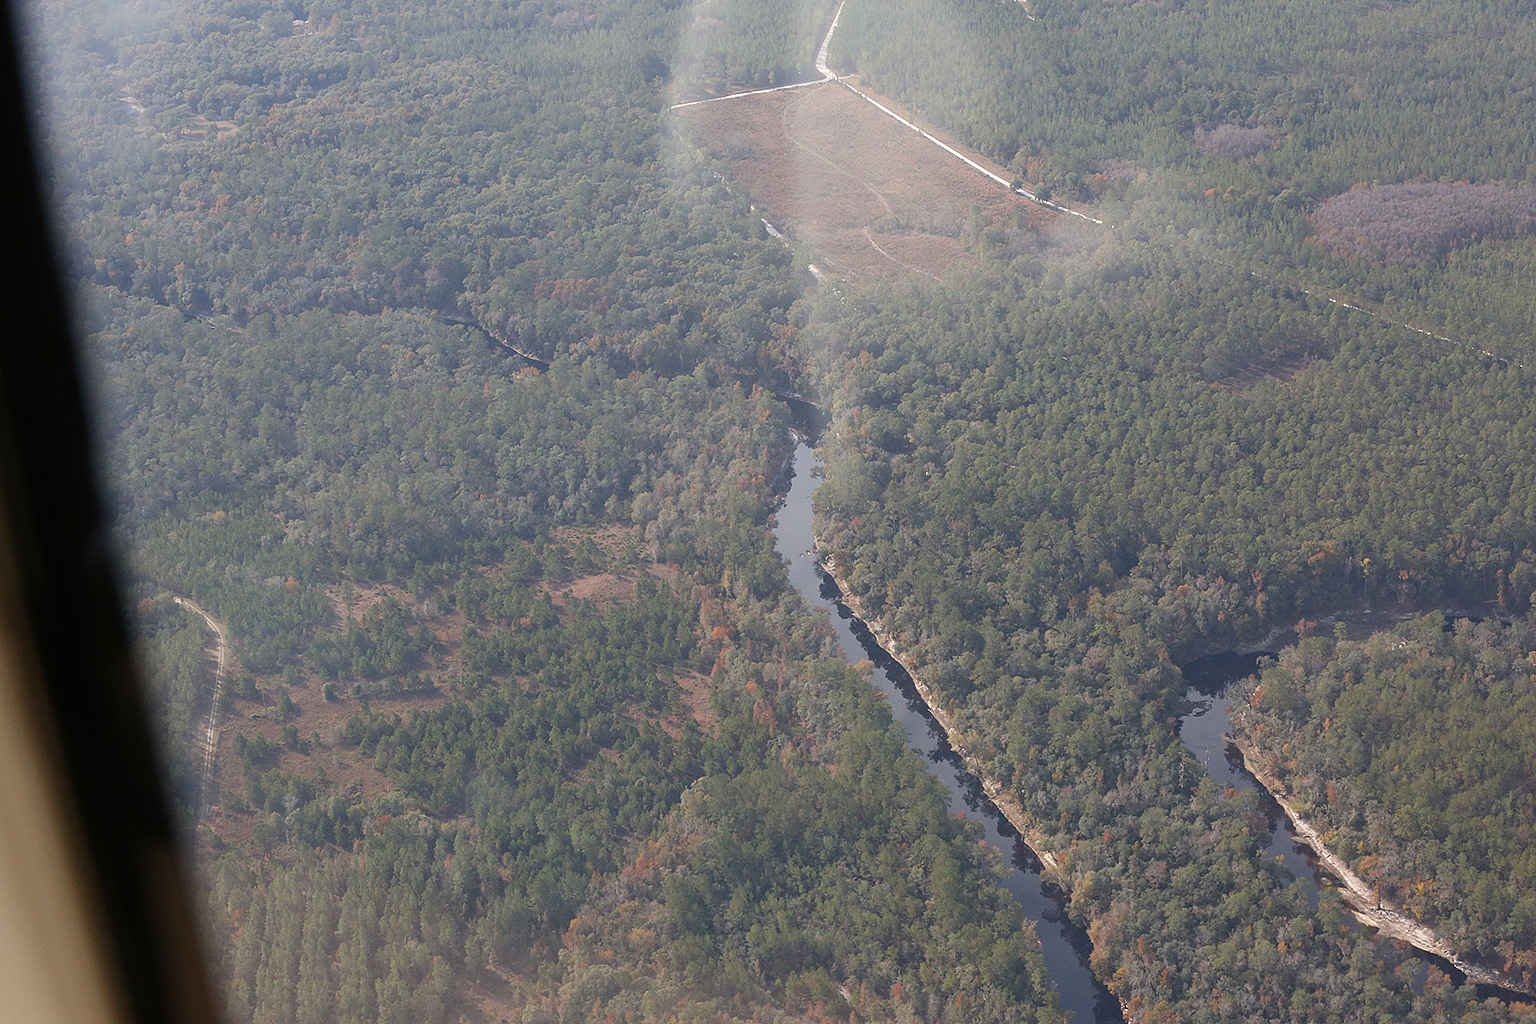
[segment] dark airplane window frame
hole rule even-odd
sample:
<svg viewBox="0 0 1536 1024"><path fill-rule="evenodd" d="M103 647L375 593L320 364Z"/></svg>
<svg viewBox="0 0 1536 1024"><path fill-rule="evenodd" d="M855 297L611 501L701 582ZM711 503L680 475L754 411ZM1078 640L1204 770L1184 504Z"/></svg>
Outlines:
<svg viewBox="0 0 1536 1024"><path fill-rule="evenodd" d="M45 755L31 772L61 769L44 777L63 797L62 831L78 838L82 909L87 919L99 922L105 974L128 1021L215 1021L169 811L162 793L114 575L103 504L94 477L89 428L66 294L57 272L56 249L31 114L36 108L24 82L19 13L7 4L2 21L4 174L8 186L6 307L12 326L0 356L0 560L0 604L5 610L2 629L19 649L21 702L0 712L32 728Z"/></svg>

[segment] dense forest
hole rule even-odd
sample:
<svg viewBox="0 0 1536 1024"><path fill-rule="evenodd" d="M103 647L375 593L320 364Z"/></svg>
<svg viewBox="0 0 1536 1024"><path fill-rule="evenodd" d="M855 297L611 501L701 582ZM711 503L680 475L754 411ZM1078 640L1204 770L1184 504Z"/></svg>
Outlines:
<svg viewBox="0 0 1536 1024"><path fill-rule="evenodd" d="M1036 941L992 878L995 866L899 739L865 678L847 669L790 588L765 526L790 442L788 409L768 392L797 378L800 274L711 165L656 130L674 43L693 37L701 76L787 75L809 64L805 12L775 8L719 69L707 66L720 41L668 6L274 10L172 4L114 24L89 5L49 7L53 116L104 438L146 654L160 682L161 730L189 825L199 812L190 723L206 713L211 679L199 623L169 599L186 594L225 622L237 647L216 801L196 832L208 894L205 910L231 1019L252 1021L455 1020L489 1012L519 1019L809 1019L895 1013L956 1022L1058 1020Z"/></svg>
<svg viewBox="0 0 1536 1024"><path fill-rule="evenodd" d="M1248 690L1252 728L1350 861L1469 956L1529 975L1534 945L1523 707L1536 555L1531 389L1530 88L1531 28L1516 4L1083 5L1070 0L849 0L830 59L1062 200L1096 204L1115 229L1102 238L981 247L978 268L919 289L820 287L721 164L671 131L671 102L807 78L831 3L340 1L299 9L205 0L116 8L59 0L38 6L39 70L131 596L170 771L206 880L205 916L231 1019L258 1022L902 1019L927 1023L1059 1020L1036 940L992 881L995 867L792 590L766 528L792 441L784 394L816 394L831 416L817 532L831 568L940 694L989 774L1015 793L1054 854L1097 973L1135 1020L1507 1020L1514 1012L1363 933L1327 891L1315 908L1259 848L1253 797L1215 788L1175 735L1183 663L1351 606L1478 607L1481 622L1422 620L1394 639L1302 642ZM191 597L225 623L237 648L215 804L201 819L193 724L210 709L202 627L171 596Z"/></svg>
<svg viewBox="0 0 1536 1024"><path fill-rule="evenodd" d="M402 716L368 705L317 743L371 763L394 787L371 799L290 772L263 743L245 746L247 795L223 798L255 821L254 844L266 861L231 850L213 861L212 922L222 941L231 1015L250 1020L456 1020L455 995L509 986L522 1020L661 1019L690 1008L713 1019L802 1019L889 1012L902 1002L930 1005L941 1020L1052 1020L1038 946L990 880L982 846L947 814L923 768L890 732L890 715L789 601L749 600L747 609L702 581L685 588L640 576L632 599L601 609L579 601L539 618L526 615L530 586L507 574L485 584L462 583L455 595L483 642L445 684L454 697ZM676 677L712 667L709 726L671 724L680 697ZM757 644L737 646L700 628L723 617ZM961 992L988 1008L980 1017L959 1013ZM814 713L817 733L796 724Z"/></svg>
<svg viewBox="0 0 1536 1024"><path fill-rule="evenodd" d="M1018 794L1073 880L1072 910L1093 936L1096 970L1134 1007L1184 1018L1330 1019L1342 1011L1314 971L1354 978L1392 1019L1433 1019L1440 996L1418 997L1396 971L1401 956L1302 908L1278 865L1252 862L1253 806L1245 796L1217 792L1173 732L1185 686L1176 664L1202 654L1264 640L1271 631L1342 606L1486 601L1518 612L1529 606L1536 530L1519 452L1530 450L1527 370L1271 286L1238 271L1130 245L1098 256L1070 277L1015 265L923 294L868 296L856 312L828 303L827 387L837 389L818 530L830 564L953 710L974 754ZM1292 351L1301 361L1244 388L1235 370Z"/></svg>
<svg viewBox="0 0 1536 1024"><path fill-rule="evenodd" d="M1453 5L1305 2L1259 5L1211 3L1097 4L1051 0L1025 5L1005 0L874 0L848 6L830 51L831 62L950 130L1049 195L1097 204L1132 237L1150 237L1343 295L1506 356L1528 356L1535 329L1526 285L1533 271L1528 241L1485 229L1487 193L1528 183L1536 169L1530 121L1532 84L1514 69L1536 58L1536 34L1520 3ZM1313 220L1326 202L1356 189L1427 184L1440 188L1427 202L1395 202L1389 223L1381 220L1383 203L1336 204L1334 222ZM1386 257L1405 247L1424 263L1339 259L1320 243L1334 231L1351 244L1381 232L1391 240ZM1447 230L1445 197L1454 195L1458 224ZM1452 238L1463 243L1452 259L1440 259Z"/></svg>

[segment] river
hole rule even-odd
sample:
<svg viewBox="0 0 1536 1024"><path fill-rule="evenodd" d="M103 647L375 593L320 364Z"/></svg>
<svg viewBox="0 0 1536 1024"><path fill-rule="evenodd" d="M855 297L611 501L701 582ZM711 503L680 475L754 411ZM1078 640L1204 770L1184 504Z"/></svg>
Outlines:
<svg viewBox="0 0 1536 1024"><path fill-rule="evenodd" d="M1123 1022L1118 1001L1094 978L1085 961L1089 948L1086 935L1067 921L1062 902L1042 884L1039 861L982 792L978 781L962 768L938 724L929 715L905 671L881 649L861 623L835 601L836 589L819 568L812 550L811 501L820 464L810 447L802 443L795 448L790 489L779 512L774 533L778 552L790 562L790 579L811 606L827 609L845 658L852 664L867 659L874 663L873 683L888 700L897 724L905 730L909 745L926 759L932 772L945 788L951 810L981 824L986 839L1014 869L1003 884L1020 903L1024 917L1032 922L1042 944L1045 961L1060 1004L1076 1022Z"/></svg>

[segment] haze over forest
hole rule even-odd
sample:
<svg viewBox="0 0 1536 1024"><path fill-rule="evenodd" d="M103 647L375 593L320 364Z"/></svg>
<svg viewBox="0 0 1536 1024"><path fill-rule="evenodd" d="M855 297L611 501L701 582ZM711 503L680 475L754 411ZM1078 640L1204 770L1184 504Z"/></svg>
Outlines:
<svg viewBox="0 0 1536 1024"><path fill-rule="evenodd" d="M611 1024L857 1020L966 1024L1064 1020L1034 925L1023 921L976 826L960 820L868 681L791 583L770 531L797 438L808 432L825 466L814 526L824 564L919 682L1039 855L1126 1021L1502 1021L1526 1017L1536 982L1536 783L1528 724L1536 679L1536 363L1536 25L1516 2L1082 0L336 0L291 8L246 0L36 0L36 68L134 622L151 682L167 776L196 864L210 959L231 1022ZM1177 735L1190 661L1234 650L1278 652L1226 698L1254 768L1374 897L1505 989L1469 985L1349 918L1338 889L1309 890L1271 858L1255 792L1217 788ZM1353 639L1317 622L1364 609L1400 623ZM230 669L218 673L211 624L229 641Z"/></svg>

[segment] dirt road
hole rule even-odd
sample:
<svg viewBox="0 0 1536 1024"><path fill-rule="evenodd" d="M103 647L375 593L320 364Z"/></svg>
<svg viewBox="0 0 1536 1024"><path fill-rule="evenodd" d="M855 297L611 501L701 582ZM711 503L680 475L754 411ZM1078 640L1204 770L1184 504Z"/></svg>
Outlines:
<svg viewBox="0 0 1536 1024"><path fill-rule="evenodd" d="M192 601L176 596L175 603L202 617L216 639L215 651L216 667L214 689L204 735L204 752L200 783L199 820L206 814L210 801L209 792L219 745L221 707L229 657L226 632L222 624Z"/></svg>

